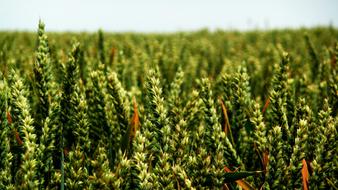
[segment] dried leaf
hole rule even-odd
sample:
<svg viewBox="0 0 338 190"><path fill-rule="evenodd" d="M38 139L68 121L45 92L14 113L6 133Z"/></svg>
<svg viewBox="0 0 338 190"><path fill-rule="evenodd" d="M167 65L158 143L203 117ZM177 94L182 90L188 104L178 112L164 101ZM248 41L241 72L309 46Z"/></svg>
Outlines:
<svg viewBox="0 0 338 190"><path fill-rule="evenodd" d="M12 124L12 118L10 114L10 112L8 112L6 113L8 124Z"/></svg>
<svg viewBox="0 0 338 190"><path fill-rule="evenodd" d="M64 150L64 154L66 158L69 154L69 150L70 151L68 147L65 147Z"/></svg>
<svg viewBox="0 0 338 190"><path fill-rule="evenodd" d="M138 111L137 105L135 97L133 97L133 103L134 111L133 116L131 122L131 133L129 139L130 137L130 141L131 140L135 137L137 129L138 131L139 129L139 124L140 126Z"/></svg>
<svg viewBox="0 0 338 190"><path fill-rule="evenodd" d="M262 162L263 160L262 164L263 166L263 170L266 174L267 168L267 167L269 160L269 154L268 150L265 150L263 153Z"/></svg>
<svg viewBox="0 0 338 190"><path fill-rule="evenodd" d="M117 50L116 48L112 47L110 53L110 64L112 64L114 60Z"/></svg>
<svg viewBox="0 0 338 190"><path fill-rule="evenodd" d="M14 132L16 140L19 145L23 145L23 141L21 139L17 130L15 129L14 128Z"/></svg>
<svg viewBox="0 0 338 190"><path fill-rule="evenodd" d="M269 96L266 100L265 104L262 110L263 115L266 111L270 103L270 98Z"/></svg>
<svg viewBox="0 0 338 190"><path fill-rule="evenodd" d="M133 99L133 103L134 111L133 116L125 134L123 136L121 140L121 149L123 152L129 149L129 146L132 141L134 138L136 134L136 131L139 130L140 125L138 112L137 105L135 98L134 96Z"/></svg>
<svg viewBox="0 0 338 190"><path fill-rule="evenodd" d="M306 160L304 158L302 161L303 166L302 168L302 172L303 190L308 190L309 188L309 174Z"/></svg>

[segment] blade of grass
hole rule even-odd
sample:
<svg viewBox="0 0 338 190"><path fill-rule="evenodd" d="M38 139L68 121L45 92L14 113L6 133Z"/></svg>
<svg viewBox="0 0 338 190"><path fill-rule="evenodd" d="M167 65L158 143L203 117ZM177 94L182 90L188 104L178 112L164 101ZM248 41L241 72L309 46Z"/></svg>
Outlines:
<svg viewBox="0 0 338 190"><path fill-rule="evenodd" d="M231 142L233 146L235 145L232 133L231 127L229 121L228 115L227 114L227 110L224 103L222 99L219 99L219 100L221 104L223 114L225 122L224 120L224 128L223 126L225 134L227 135L229 134Z"/></svg>
<svg viewBox="0 0 338 190"><path fill-rule="evenodd" d="M335 188L333 189L338 190L338 187L336 187L333 181L328 178L324 178L327 180L328 184L330 184L332 188Z"/></svg>
<svg viewBox="0 0 338 190"><path fill-rule="evenodd" d="M228 184L224 184L223 189L224 190L230 190L230 188L226 185Z"/></svg>
<svg viewBox="0 0 338 190"><path fill-rule="evenodd" d="M240 178L241 179L239 179L235 181L242 189L247 190L251 190L255 188L253 186L246 181ZM244 177L245 175L246 177L253 175L255 175L259 173L259 172L254 171L252 172L242 172L244 175L245 173ZM225 166L224 168L227 173L228 171L228 174L234 174L239 173L237 174L241 173L241 172L236 172L234 172L227 167ZM246 176L247 174L249 176L247 176ZM238 176L240 176L239 174Z"/></svg>

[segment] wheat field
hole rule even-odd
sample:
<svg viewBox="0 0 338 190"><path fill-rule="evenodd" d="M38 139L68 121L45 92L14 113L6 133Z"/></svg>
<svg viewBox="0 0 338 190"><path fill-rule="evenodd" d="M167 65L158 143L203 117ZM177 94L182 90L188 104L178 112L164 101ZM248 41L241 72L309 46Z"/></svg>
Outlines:
<svg viewBox="0 0 338 190"><path fill-rule="evenodd" d="M23 32L0 32L0 189L246 189L338 189L337 133L338 119L338 29L331 27L238 32L220 30L212 32L205 30L164 34L120 33L107 33L101 30L96 33L46 33L44 24L40 20L37 33Z"/></svg>

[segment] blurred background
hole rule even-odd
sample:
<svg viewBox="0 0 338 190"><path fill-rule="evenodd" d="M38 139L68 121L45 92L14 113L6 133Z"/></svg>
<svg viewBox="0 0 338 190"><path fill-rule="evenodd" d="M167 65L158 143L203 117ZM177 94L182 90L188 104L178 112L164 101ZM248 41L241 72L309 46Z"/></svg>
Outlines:
<svg viewBox="0 0 338 190"><path fill-rule="evenodd" d="M60 0L56 1L46 0L0 0L0 30L23 30L36 31L39 18L45 22L47 31L96 31L100 28L105 31L120 32L130 31L137 32L163 32L186 31L198 30L202 28L212 30L220 29L227 30L241 30L264 29L309 27L318 26L338 26L338 0L274 0L235 0L231 1L221 0L145 0L141 1L133 0L116 1L112 0Z"/></svg>

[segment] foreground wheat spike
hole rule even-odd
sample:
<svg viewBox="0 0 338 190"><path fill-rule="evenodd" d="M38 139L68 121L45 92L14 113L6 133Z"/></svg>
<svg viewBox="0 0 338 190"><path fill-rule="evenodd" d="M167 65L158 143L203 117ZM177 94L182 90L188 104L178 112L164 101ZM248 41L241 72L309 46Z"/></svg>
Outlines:
<svg viewBox="0 0 338 190"><path fill-rule="evenodd" d="M103 149L102 144L101 144L96 153L96 159L91 162L91 166L93 167L93 175L89 176L89 189L108 189L113 186L112 185L116 179L115 177L109 168L109 163L105 149L104 147Z"/></svg>
<svg viewBox="0 0 338 190"><path fill-rule="evenodd" d="M1 125L0 134L0 148L1 146L0 152L1 150L0 157L1 162L0 173L0 188L3 189L7 188L8 189L14 189L14 185L12 183L13 178L11 172L12 162L13 156L11 152L10 141L10 130L11 120L8 120L8 103L7 105L8 99L8 89L7 84L5 80L1 79L0 82L0 114L1 112L0 119L0 127Z"/></svg>
<svg viewBox="0 0 338 190"><path fill-rule="evenodd" d="M290 136L288 135L289 129L288 123L286 115L287 110L286 109L286 102L287 94L286 90L287 88L287 84L286 84L288 76L287 77L287 72L289 61L289 55L286 53L284 53L282 59L282 60L278 66L276 73L273 79L272 80L272 89L270 94L271 114L272 116L271 121L272 125L278 125L282 127L283 134L283 138L286 142L289 139L286 139Z"/></svg>
<svg viewBox="0 0 338 190"><path fill-rule="evenodd" d="M284 161L283 156L284 152L283 154L284 147L283 149L282 132L281 127L277 126L273 127L268 136L269 148L269 159L268 168L267 181L269 185L270 188L273 189L277 188L286 189L285 182L286 163Z"/></svg>
<svg viewBox="0 0 338 190"><path fill-rule="evenodd" d="M181 67L179 67L177 72L176 73L174 80L170 85L170 92L168 96L169 112L169 114L172 116L169 118L172 118L171 123L171 125L174 125L178 123L182 116L181 115L182 113L180 109L182 108L180 99L180 95L182 95L182 92L181 88L184 81L184 72L183 72Z"/></svg>
<svg viewBox="0 0 338 190"><path fill-rule="evenodd" d="M89 129L88 123L88 119L86 113L87 105L84 97L79 97L75 93L72 101L77 104L74 108L74 114L75 116L71 118L74 125L72 133L74 138L75 143L71 149L66 156L65 163L65 183L67 188L71 189L88 188L88 181L87 183L88 175L89 161L88 161L90 150L90 145L89 136L87 132Z"/></svg>
<svg viewBox="0 0 338 190"><path fill-rule="evenodd" d="M157 152L161 150L164 146L163 138L162 129L168 125L167 110L164 104L164 99L162 96L162 89L160 85L159 75L157 69L157 73L155 70L150 70L148 74L145 86L146 90L146 96L147 100L146 109L147 113L146 117L151 123L148 130L152 133L152 139L150 139L151 143L153 144L151 148L155 152Z"/></svg>
<svg viewBox="0 0 338 190"><path fill-rule="evenodd" d="M337 134L337 120L335 123L334 119L330 115L331 109L328 104L328 100L325 100L324 109L320 111L319 116L320 119L319 128L317 132L319 134L317 137L318 145L315 150L315 157L312 164L313 170L313 175L310 179L310 186L313 188L328 188L331 186L326 179L332 180L336 184L338 180L334 177L336 173L335 169L337 162L337 140L336 142Z"/></svg>
<svg viewBox="0 0 338 190"><path fill-rule="evenodd" d="M21 156L22 163L18 172L16 176L17 180L16 183L17 187L24 189L37 189L39 184L37 169L39 164L37 160L37 156L38 146L36 143L36 139L37 139L34 128L33 123L34 122L30 114L31 110L27 97L28 93L21 78L14 71L11 73L12 79L10 80L15 81L11 89L11 103L13 107L13 112L14 126L17 127L20 132L22 140L23 152L20 156Z"/></svg>
<svg viewBox="0 0 338 190"><path fill-rule="evenodd" d="M133 164L132 166L130 175L132 180L130 180L130 188L134 188L149 189L152 187L153 176L148 170L150 166L148 165L152 163L147 162L147 157L149 158L150 157L149 150L147 152L148 147L150 143L147 143L148 139L138 131L137 131L135 135L135 141L133 142L134 150L134 154L132 160Z"/></svg>
<svg viewBox="0 0 338 190"><path fill-rule="evenodd" d="M129 141L129 135L131 128L129 124L129 111L128 102L125 97L126 97L126 93L118 79L117 74L113 72L109 74L108 78L107 89L107 93L109 97L109 99L112 104L114 109L117 116L117 126L115 126L112 130L114 131L112 131L115 135L116 140L112 140L114 141L114 147L122 146L121 147L123 152L127 150L128 150L130 142ZM120 138L120 142L118 141Z"/></svg>
<svg viewBox="0 0 338 190"><path fill-rule="evenodd" d="M251 138L252 134L252 130L248 127L249 119L249 112L252 106L251 97L251 91L249 83L250 78L245 67L240 67L238 72L232 76L231 89L232 87L232 98L231 103L233 107L232 108L235 116L231 119L235 122L232 122L232 128L236 127L239 128L238 134L234 133L236 139L237 137L239 143L236 145L239 156L243 158L245 163L249 162L253 159L248 159L253 153L252 149L253 139Z"/></svg>
<svg viewBox="0 0 338 190"><path fill-rule="evenodd" d="M59 125L60 125L57 136L57 147L60 152L61 156L60 164L61 166L61 190L64 186L65 182L64 164L65 166L64 150L69 148L72 144L71 139L74 138L72 132L75 128L74 116L76 113L75 107L78 105L77 99L74 99L78 93L77 80L78 82L78 69L77 65L78 61L79 43L75 43L73 46L72 51L69 56L68 60L67 65L64 66L64 72L63 70L64 77L62 83L62 93L60 101L60 121Z"/></svg>
<svg viewBox="0 0 338 190"><path fill-rule="evenodd" d="M261 112L261 109L259 104L255 104L254 107L254 111L252 119L251 117L251 122L254 124L255 128L254 136L255 138L255 142L257 143L257 147L260 152L261 153L262 153L267 150L268 146L267 137L267 131L265 122L263 120L263 116Z"/></svg>
<svg viewBox="0 0 338 190"><path fill-rule="evenodd" d="M38 47L36 53L36 59L34 63L34 69L33 67L34 75L35 93L37 96L36 114L35 118L36 132L39 138L42 132L40 131L42 130L44 121L47 116L49 109L49 103L48 96L50 76L51 72L50 73L51 62L50 58L48 42L47 37L45 33L45 26L43 22L39 20L38 39Z"/></svg>
<svg viewBox="0 0 338 190"><path fill-rule="evenodd" d="M214 178L212 183L217 186L221 186L222 182L220 179L223 172L223 164L225 163L228 165L240 165L241 161L237 155L235 150L231 144L229 140L221 130L221 126L218 120L216 113L216 109L213 107L214 103L212 99L212 93L210 87L210 82L206 79L202 79L201 84L201 89L200 96L204 103L205 127L205 144L204 145L207 151L212 155L211 159L211 163L216 167L210 171L213 179ZM225 161L223 157L227 158Z"/></svg>
<svg viewBox="0 0 338 190"><path fill-rule="evenodd" d="M75 149L69 152L65 161L65 183L67 188L70 189L83 189L88 188L88 171L84 164L84 161L85 157L84 153L79 145L77 145Z"/></svg>
<svg viewBox="0 0 338 190"><path fill-rule="evenodd" d="M290 169L290 187L288 188L301 188L301 177L302 161L303 159L307 159L306 156L305 152L307 151L308 139L308 126L309 124L307 120L303 119L300 119L297 131L297 135L295 139L295 144L293 147L293 151L291 155L290 162L289 171Z"/></svg>

